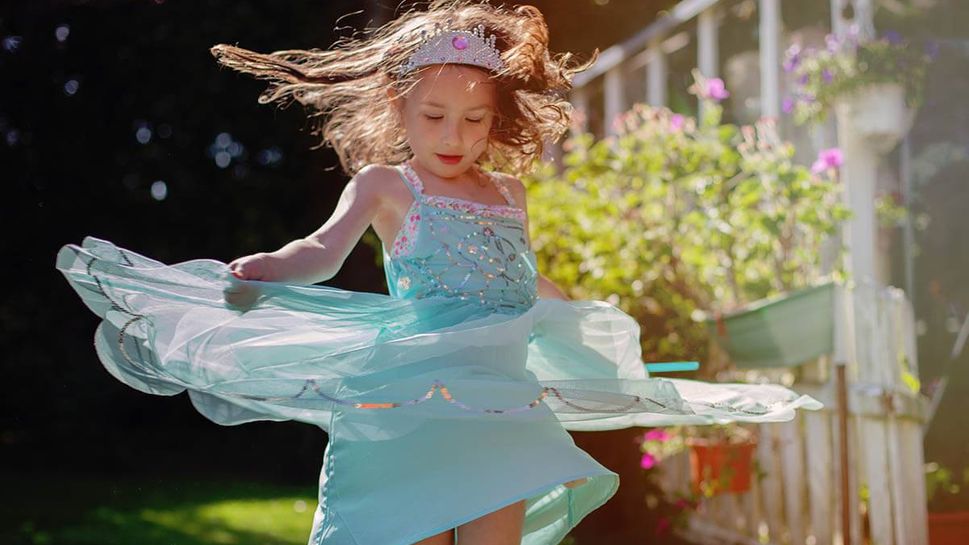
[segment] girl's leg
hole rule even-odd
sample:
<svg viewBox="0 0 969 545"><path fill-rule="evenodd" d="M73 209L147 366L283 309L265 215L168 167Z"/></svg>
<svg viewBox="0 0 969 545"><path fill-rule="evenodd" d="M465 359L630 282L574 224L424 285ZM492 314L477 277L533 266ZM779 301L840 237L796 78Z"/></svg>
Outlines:
<svg viewBox="0 0 969 545"><path fill-rule="evenodd" d="M424 539L414 544L415 545L454 545L454 529L450 529L446 531Z"/></svg>
<svg viewBox="0 0 969 545"><path fill-rule="evenodd" d="M525 500L522 500L457 527L458 545L520 545L525 513Z"/></svg>

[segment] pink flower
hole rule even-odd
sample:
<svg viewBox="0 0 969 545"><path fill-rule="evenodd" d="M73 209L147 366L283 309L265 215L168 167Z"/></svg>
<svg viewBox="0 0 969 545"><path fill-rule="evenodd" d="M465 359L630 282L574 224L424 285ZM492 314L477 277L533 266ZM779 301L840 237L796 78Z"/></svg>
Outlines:
<svg viewBox="0 0 969 545"><path fill-rule="evenodd" d="M657 520L655 530L655 534L659 536L667 533L670 529L672 525L671 520L667 517L662 517Z"/></svg>
<svg viewBox="0 0 969 545"><path fill-rule="evenodd" d="M708 98L718 102L730 96L730 94L726 89L723 80L719 78L712 78L707 81L705 93L706 98Z"/></svg>
<svg viewBox="0 0 969 545"><path fill-rule="evenodd" d="M647 431L644 435L644 440L649 441L666 441L671 437L669 433L665 430L661 428L657 428Z"/></svg>
<svg viewBox="0 0 969 545"><path fill-rule="evenodd" d="M648 453L643 453L640 464L642 469L650 469L656 466L657 462L656 458L652 454Z"/></svg>
<svg viewBox="0 0 969 545"><path fill-rule="evenodd" d="M828 148L820 151L817 159L813 164L811 169L813 173L818 174L831 170L837 170L843 163L843 152L838 148Z"/></svg>
<svg viewBox="0 0 969 545"><path fill-rule="evenodd" d="M669 119L670 121L670 125L672 129L677 131L682 129L685 123L685 117L680 114L672 114Z"/></svg>

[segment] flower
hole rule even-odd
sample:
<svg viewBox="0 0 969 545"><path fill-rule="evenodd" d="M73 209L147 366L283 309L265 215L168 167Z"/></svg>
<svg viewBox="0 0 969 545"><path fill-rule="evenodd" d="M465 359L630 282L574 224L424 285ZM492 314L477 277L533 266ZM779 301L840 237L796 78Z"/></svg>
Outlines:
<svg viewBox="0 0 969 545"><path fill-rule="evenodd" d="M922 49L913 46L898 32L890 31L883 34L881 39L862 41L859 27L853 25L839 35L831 34L825 36L825 48L808 48L795 43L787 49L784 67L793 81L791 95L797 98L787 112L793 115L798 124L823 121L838 98L848 95L873 84L890 83L904 86L907 106L917 107L922 103L926 73L933 56L929 47Z"/></svg>
<svg viewBox="0 0 969 545"><path fill-rule="evenodd" d="M723 80L719 78L712 78L707 81L707 83L704 96L718 102L729 97L730 93L726 89Z"/></svg>
<svg viewBox="0 0 969 545"><path fill-rule="evenodd" d="M782 109L784 113L788 114L792 112L795 106L795 100L790 97L785 97L782 102Z"/></svg>
<svg viewBox="0 0 969 545"><path fill-rule="evenodd" d="M838 148L829 148L820 151L816 160L813 164L811 169L813 173L818 174L830 170L839 168L843 163L843 152Z"/></svg>
<svg viewBox="0 0 969 545"><path fill-rule="evenodd" d="M783 64L783 68L785 72L792 72L800 65L801 59L801 48L799 44L793 44L785 51L785 60Z"/></svg>
<svg viewBox="0 0 969 545"><path fill-rule="evenodd" d="M841 45L841 41L835 34L829 34L825 36L826 47L829 52L837 52Z"/></svg>
<svg viewBox="0 0 969 545"><path fill-rule="evenodd" d="M646 469L650 469L656 466L657 462L655 456L647 452L642 454L640 464L641 468Z"/></svg>
<svg viewBox="0 0 969 545"><path fill-rule="evenodd" d="M685 117L681 114L672 114L669 119L670 123L670 127L674 130L681 130L685 123Z"/></svg>
<svg viewBox="0 0 969 545"><path fill-rule="evenodd" d="M888 30L883 35L884 39L889 43L893 45L898 45L902 43L902 37L900 33L894 30Z"/></svg>
<svg viewBox="0 0 969 545"><path fill-rule="evenodd" d="M645 441L665 441L671 438L671 436L665 429L659 428L655 428L657 429L652 429L646 432L643 437Z"/></svg>

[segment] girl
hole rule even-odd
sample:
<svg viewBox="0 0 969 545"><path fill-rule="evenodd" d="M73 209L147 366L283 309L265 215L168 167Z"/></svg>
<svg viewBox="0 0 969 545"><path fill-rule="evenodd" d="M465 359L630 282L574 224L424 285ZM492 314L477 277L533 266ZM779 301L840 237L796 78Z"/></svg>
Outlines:
<svg viewBox="0 0 969 545"><path fill-rule="evenodd" d="M103 319L96 332L98 358L117 379L148 393L170 395L187 390L196 409L218 424L291 419L319 425L328 435L310 544L365 545L453 544L469 545L556 544L587 514L615 494L619 477L577 447L566 430L591 430L731 420L788 421L797 407L817 409L820 403L780 387L716 384L650 378L641 359L638 323L612 305L599 301L569 301L560 289L538 272L529 239L525 190L518 178L541 153L543 141L557 139L568 127L570 107L562 98L575 72L567 55L554 61L547 50L547 28L539 11L526 5L509 11L484 4L438 0L425 12L411 12L375 31L370 39L345 43L328 51L283 51L265 55L221 44L212 49L220 63L273 81L260 101L295 100L326 114L320 132L352 176L332 216L318 230L275 251L241 257L228 264L205 259L167 265L92 237L59 250L57 265L88 306ZM332 278L367 227L372 226L382 242L389 296L307 285ZM484 168L485 164L499 165L508 175Z"/></svg>

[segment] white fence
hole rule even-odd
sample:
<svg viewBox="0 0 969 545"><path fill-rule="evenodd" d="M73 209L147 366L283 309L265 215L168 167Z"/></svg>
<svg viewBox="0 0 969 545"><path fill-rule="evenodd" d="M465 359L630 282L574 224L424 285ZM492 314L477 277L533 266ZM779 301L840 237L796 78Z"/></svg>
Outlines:
<svg viewBox="0 0 969 545"><path fill-rule="evenodd" d="M758 425L759 441L756 458L764 478L755 480L749 493L727 494L703 500L683 536L698 543L829 545L844 542L837 384L833 363L847 362L848 496L849 543L879 545L923 545L927 543L926 509L921 426L927 405L914 390L910 379L917 375L914 322L911 305L899 288L862 286L853 290L835 289L835 353L797 369L801 378L792 387L799 392L813 395L826 405L823 411L802 413L791 423ZM686 492L690 485L689 462L685 453L661 462L662 479L667 492ZM764 373L776 381L776 373Z"/></svg>

